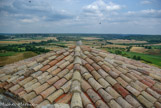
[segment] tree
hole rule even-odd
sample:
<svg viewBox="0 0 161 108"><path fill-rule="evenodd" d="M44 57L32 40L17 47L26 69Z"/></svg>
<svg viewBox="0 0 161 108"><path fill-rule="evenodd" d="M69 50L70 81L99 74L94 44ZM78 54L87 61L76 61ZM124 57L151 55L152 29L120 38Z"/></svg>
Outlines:
<svg viewBox="0 0 161 108"><path fill-rule="evenodd" d="M132 58L136 60L136 56L135 54Z"/></svg>
<svg viewBox="0 0 161 108"><path fill-rule="evenodd" d="M122 55L122 51L118 50L115 50L115 54Z"/></svg>
<svg viewBox="0 0 161 108"><path fill-rule="evenodd" d="M127 46L127 52L129 52L132 47L133 46L129 46L128 48Z"/></svg>
<svg viewBox="0 0 161 108"><path fill-rule="evenodd" d="M141 57L139 56L138 55L136 59L138 60L141 60Z"/></svg>

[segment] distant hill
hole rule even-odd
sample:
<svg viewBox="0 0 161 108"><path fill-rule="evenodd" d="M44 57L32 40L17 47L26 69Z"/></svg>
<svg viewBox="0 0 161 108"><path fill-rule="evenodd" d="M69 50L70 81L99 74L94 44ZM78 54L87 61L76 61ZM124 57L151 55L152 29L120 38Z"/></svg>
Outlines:
<svg viewBox="0 0 161 108"><path fill-rule="evenodd" d="M21 33L23 34L16 33L14 34L0 33L0 39L6 39L11 37L12 36L13 36L17 38L37 37L57 37L62 40L62 39L67 41L71 40L70 39L69 37L73 37L71 39L74 40L78 40L82 38L80 37L97 37L101 38L105 40L121 39L135 40L139 40L143 41L143 40L148 42L151 43L161 43L161 35L151 35L135 34L93 34L77 33L23 33L25 34ZM66 38L67 37L69 38Z"/></svg>

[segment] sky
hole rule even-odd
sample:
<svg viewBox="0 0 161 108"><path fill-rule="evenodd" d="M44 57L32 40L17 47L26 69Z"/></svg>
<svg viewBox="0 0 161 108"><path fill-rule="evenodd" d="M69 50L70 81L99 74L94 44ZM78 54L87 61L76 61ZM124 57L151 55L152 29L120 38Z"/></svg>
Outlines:
<svg viewBox="0 0 161 108"><path fill-rule="evenodd" d="M0 33L101 33L106 34L110 33L133 34L161 34L161 0L0 0Z"/></svg>

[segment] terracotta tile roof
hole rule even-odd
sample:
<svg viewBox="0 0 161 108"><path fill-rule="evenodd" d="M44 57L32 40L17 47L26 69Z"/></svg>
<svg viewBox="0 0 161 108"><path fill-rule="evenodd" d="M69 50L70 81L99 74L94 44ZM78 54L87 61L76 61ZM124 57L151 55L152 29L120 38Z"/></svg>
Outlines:
<svg viewBox="0 0 161 108"><path fill-rule="evenodd" d="M77 46L61 50L55 51L33 57L28 59L4 66L0 71L0 87L3 91L4 96L8 93L13 94L9 97L13 98L17 97L15 100L19 99L33 105L33 107L40 108L43 106L49 107L60 108L119 108L161 108L161 69L133 60L117 55L108 53L104 51L97 49L91 48L87 46Z"/></svg>

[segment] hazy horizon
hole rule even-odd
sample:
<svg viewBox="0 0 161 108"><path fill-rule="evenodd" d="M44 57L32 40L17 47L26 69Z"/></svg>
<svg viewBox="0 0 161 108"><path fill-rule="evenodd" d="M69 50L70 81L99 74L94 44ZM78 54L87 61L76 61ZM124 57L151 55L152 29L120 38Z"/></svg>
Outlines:
<svg viewBox="0 0 161 108"><path fill-rule="evenodd" d="M134 1L124 0L69 0L29 0L0 0L0 33L77 33L100 34L140 34L161 35L161 0L136 0Z"/></svg>
<svg viewBox="0 0 161 108"><path fill-rule="evenodd" d="M106 34L104 35L108 34L107 35L113 34L112 35L116 34L117 35L161 35L161 34L137 34L123 33L64 33L66 32L62 33L51 33L53 32L49 33L42 33L44 32L35 33L37 32L33 33L24 33L26 32L22 33L1 33L0 31L0 34Z"/></svg>

